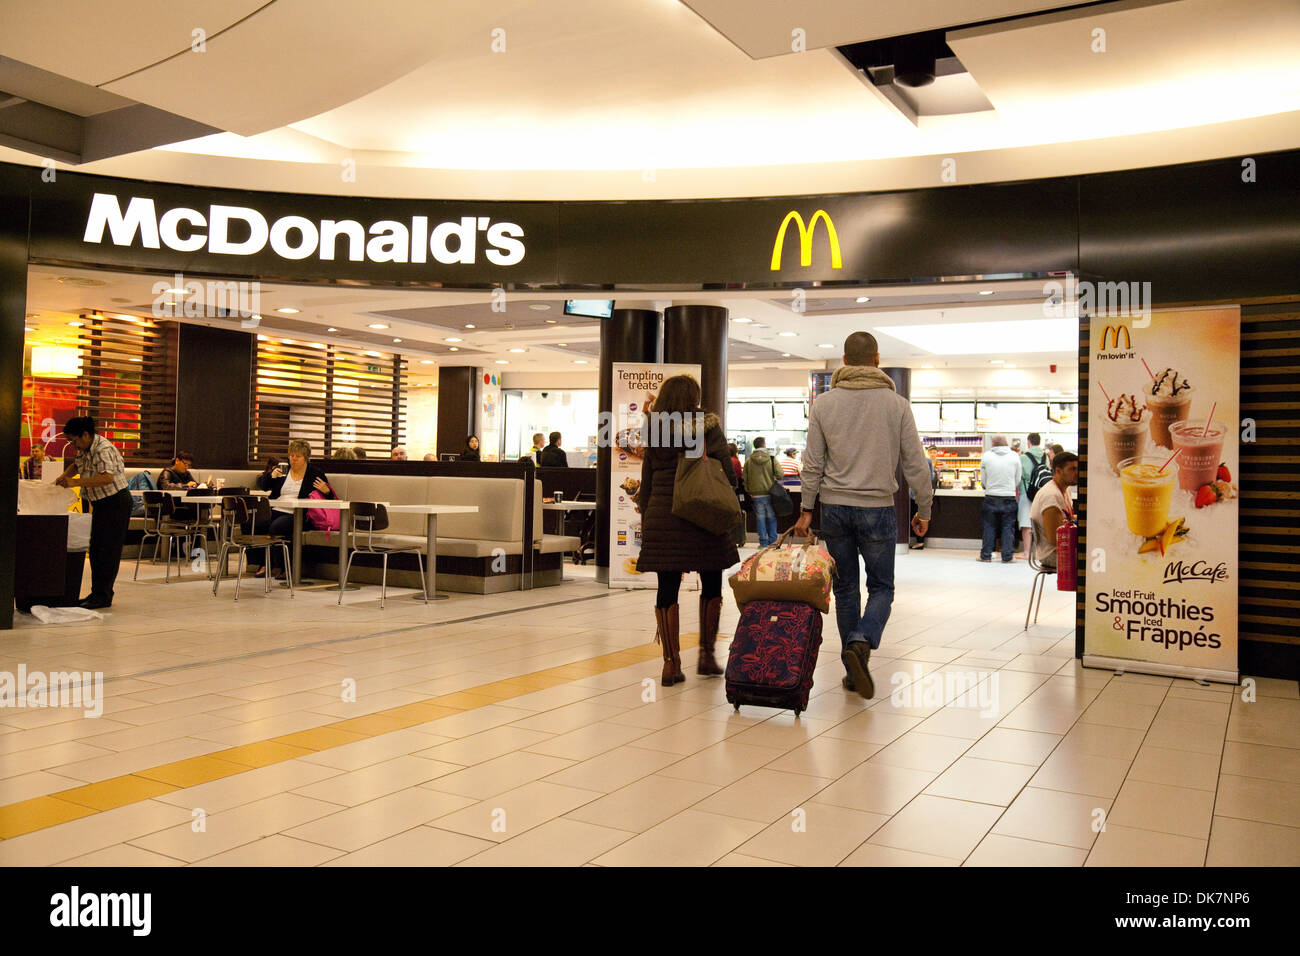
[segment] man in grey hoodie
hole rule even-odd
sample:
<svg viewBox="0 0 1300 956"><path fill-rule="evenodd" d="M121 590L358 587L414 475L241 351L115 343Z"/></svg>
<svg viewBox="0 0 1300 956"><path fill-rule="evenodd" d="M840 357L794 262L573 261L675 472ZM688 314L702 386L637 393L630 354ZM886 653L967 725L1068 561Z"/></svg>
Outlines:
<svg viewBox="0 0 1300 956"><path fill-rule="evenodd" d="M929 467L908 400L898 395L891 379L879 370L879 345L870 333L856 331L845 340L843 366L832 377L832 389L817 398L811 408L802 476L802 513L793 531L807 535L816 501L821 497L821 533L837 567L834 585L837 623L843 648L841 657L847 673L843 686L871 700L875 688L868 669L869 653L878 647L891 610L894 588L894 567L898 528L893 496L898 488L895 476L901 459L904 476L915 496L917 513L911 525L919 537L927 532L933 496ZM858 564L860 556L867 571L868 600L862 610Z"/></svg>

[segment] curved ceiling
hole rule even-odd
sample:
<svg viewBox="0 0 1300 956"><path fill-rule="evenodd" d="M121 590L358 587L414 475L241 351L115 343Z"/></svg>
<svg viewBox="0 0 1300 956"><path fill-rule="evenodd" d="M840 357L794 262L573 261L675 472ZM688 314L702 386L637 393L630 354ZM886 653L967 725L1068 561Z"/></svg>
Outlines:
<svg viewBox="0 0 1300 956"><path fill-rule="evenodd" d="M773 0L550 0L546 3L397 0L360 9L350 0L236 0L216 15L196 0L168 4L165 17L142 0L113 4L111 17L90 0L31 5L7 0L0 58L224 132L106 159L81 167L106 174L258 188L370 194L497 198L655 198L858 191L1040 177L1199 160L1300 147L1300 5L1293 0L1124 0L1041 13L1060 4L1029 0L933 0L883 18L845 0L796 7ZM991 110L909 118L891 105L833 46L922 28L939 30ZM39 163L39 148L23 152L0 147L0 158ZM0 91L0 144L20 146L5 131L4 93ZM788 50L795 28L808 36L803 52ZM195 29L203 29L205 50L191 48Z"/></svg>

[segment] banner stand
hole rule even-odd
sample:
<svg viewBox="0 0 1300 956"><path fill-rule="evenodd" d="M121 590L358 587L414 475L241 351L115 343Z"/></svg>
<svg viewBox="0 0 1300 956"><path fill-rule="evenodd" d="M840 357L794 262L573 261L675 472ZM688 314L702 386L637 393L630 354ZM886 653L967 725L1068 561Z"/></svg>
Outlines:
<svg viewBox="0 0 1300 956"><path fill-rule="evenodd" d="M1136 673L1196 680L1201 682L1224 683L1234 685L1239 684L1239 672L1208 669L1130 659L1116 658L1085 654L1081 661L1084 667L1112 670L1118 674L1125 673Z"/></svg>

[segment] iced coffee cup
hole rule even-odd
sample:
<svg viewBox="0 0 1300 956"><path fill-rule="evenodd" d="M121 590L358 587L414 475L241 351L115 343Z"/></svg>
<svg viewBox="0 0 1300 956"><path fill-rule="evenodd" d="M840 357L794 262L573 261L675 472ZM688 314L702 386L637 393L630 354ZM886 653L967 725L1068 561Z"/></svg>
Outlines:
<svg viewBox="0 0 1300 956"><path fill-rule="evenodd" d="M1169 428L1175 422L1186 420L1189 416L1193 389L1180 374L1171 368L1165 368L1155 375L1152 383L1143 396L1150 413L1150 432L1153 443L1166 448L1173 449Z"/></svg>
<svg viewBox="0 0 1300 956"><path fill-rule="evenodd" d="M1119 471L1127 524L1130 532L1145 539L1163 533L1168 523L1173 490L1178 478L1177 460L1166 463L1161 457L1145 456L1127 459L1120 464Z"/></svg>
<svg viewBox="0 0 1300 956"><path fill-rule="evenodd" d="M1217 477L1226 429L1222 422L1212 421L1208 426L1203 422L1181 421L1170 424L1169 429L1174 449L1180 451L1176 462L1178 466L1178 483L1180 488L1193 494L1204 485L1213 483Z"/></svg>
<svg viewBox="0 0 1300 956"><path fill-rule="evenodd" d="M1121 462L1130 458L1140 457L1145 453L1151 416L1146 406L1138 407L1136 395L1120 395L1108 401L1106 415L1102 421L1102 433L1109 464L1113 472L1118 474Z"/></svg>

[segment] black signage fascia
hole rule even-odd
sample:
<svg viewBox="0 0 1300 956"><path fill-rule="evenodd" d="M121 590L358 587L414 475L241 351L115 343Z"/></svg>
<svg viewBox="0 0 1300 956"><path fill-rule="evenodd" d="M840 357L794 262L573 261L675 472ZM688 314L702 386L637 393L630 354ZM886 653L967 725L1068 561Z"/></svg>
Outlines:
<svg viewBox="0 0 1300 956"><path fill-rule="evenodd" d="M556 203L371 198L264 192L163 184L58 172L55 182L32 181L31 257L33 261L90 265L159 273L180 272L288 282L361 282L379 285L467 288L553 283L556 274L557 214ZM286 258L274 252L269 241L256 253L241 255L210 252L206 245L195 251L181 251L160 243L158 248L146 248L137 232L129 246L115 245L107 227L100 242L84 241L93 199L96 193L113 195L124 214L133 198L152 200L157 219L171 209L193 209L208 218L212 205L254 208L270 225L285 217L301 217L319 226L324 220L359 222L368 245L371 225L383 221L402 223L411 235L415 233L414 217L424 217L429 235L442 223L460 223L463 216L475 219L474 262L441 263L430 251L425 237L423 262L384 262L349 259L349 241L340 236L331 259L322 259L318 251L301 259ZM486 254L492 247L483 228L503 223L517 224L524 250L522 260L510 265L493 264ZM250 230L238 219L231 222L230 241L247 239ZM182 225L178 231L181 239L208 232ZM455 252L460 245L453 236L446 248ZM296 245L302 236L295 230L289 236Z"/></svg>

